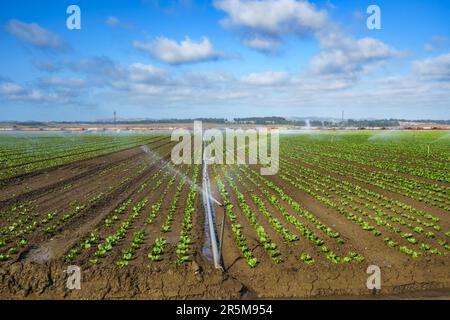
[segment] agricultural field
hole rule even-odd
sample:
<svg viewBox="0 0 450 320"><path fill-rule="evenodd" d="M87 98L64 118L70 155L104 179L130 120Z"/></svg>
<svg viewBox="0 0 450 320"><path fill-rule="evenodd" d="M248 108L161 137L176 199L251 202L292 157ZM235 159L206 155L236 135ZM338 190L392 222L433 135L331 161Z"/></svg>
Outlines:
<svg viewBox="0 0 450 320"><path fill-rule="evenodd" d="M187 298L315 298L329 296L360 297L372 294L366 287L368 265L378 265L382 271L382 287L380 294L393 296L433 292L450 298L450 133L445 131L305 131L283 133L280 138L279 172L274 176L262 176L259 165L207 165L212 197L222 205L214 204L217 237L225 215L222 251L222 271L213 267L203 200L203 165L174 165L171 161L171 151L175 144L168 134L89 134L9 133L0 135L0 298L82 298L105 299L117 298L156 299ZM65 271L70 264L82 269L82 290L67 290Z"/></svg>

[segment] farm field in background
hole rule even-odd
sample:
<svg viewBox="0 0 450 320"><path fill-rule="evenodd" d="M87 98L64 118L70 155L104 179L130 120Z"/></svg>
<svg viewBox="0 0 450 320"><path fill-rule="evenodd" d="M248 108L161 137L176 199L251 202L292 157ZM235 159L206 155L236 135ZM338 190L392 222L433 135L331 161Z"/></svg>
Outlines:
<svg viewBox="0 0 450 320"><path fill-rule="evenodd" d="M201 191L202 165L173 165L169 158L174 144L168 134L69 134L27 133L0 134L0 296L36 298L210 298L303 298L323 296L356 296L366 294L367 266L375 264L383 270L383 293L391 295L436 290L450 296L449 255L450 245L450 136L449 131L307 131L292 133L286 132L280 136L279 173L273 176L260 176L259 165L210 165L208 169L213 196L225 205L215 207L218 230L225 213L224 244L222 249L224 272L212 267ZM68 291L65 287L65 269L70 265L80 266L83 271L83 290Z"/></svg>

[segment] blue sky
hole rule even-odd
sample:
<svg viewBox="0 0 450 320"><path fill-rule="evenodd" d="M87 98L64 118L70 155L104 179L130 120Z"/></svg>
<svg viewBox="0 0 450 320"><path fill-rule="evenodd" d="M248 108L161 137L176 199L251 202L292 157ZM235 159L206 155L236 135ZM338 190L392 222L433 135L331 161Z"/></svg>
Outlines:
<svg viewBox="0 0 450 320"><path fill-rule="evenodd" d="M0 120L91 120L111 118L113 111L117 111L119 118L138 118L278 116L295 117L321 116L339 117L343 109L348 118L450 119L450 1L401 0L359 1L341 0L300 1L292 0L266 0L168 1L146 0L112 1L43 1L0 1ZM68 30L66 26L66 9L73 3L81 8L81 30ZM368 30L366 9L373 3L381 8L381 30Z"/></svg>

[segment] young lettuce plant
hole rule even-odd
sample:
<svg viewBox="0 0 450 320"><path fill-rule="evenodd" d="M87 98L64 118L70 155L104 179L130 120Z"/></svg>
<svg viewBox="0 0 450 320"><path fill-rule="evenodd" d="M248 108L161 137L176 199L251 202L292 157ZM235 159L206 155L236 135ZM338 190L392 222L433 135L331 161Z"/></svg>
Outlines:
<svg viewBox="0 0 450 320"><path fill-rule="evenodd" d="M159 261L161 257L161 256L164 252L164 248L166 244L166 241L163 237L156 239L153 247L151 251L148 255L149 260L153 261L151 262Z"/></svg>

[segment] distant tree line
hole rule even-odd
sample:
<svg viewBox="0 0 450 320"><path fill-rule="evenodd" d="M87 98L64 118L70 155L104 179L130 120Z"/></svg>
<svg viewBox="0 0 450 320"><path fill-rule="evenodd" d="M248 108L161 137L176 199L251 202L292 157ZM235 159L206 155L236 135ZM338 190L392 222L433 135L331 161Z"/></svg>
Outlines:
<svg viewBox="0 0 450 320"><path fill-rule="evenodd" d="M343 127L366 128L372 128L376 127L383 128L390 128L400 126L400 122L413 123L431 123L439 125L450 125L450 120L419 120L385 119L363 120L356 120L352 119L344 120L320 120L316 119L306 120L306 118L298 119L289 119L282 117L271 116L273 117L257 117L235 118L232 121L224 118L205 118L183 119L142 119L118 120L115 122L112 120L86 121L67 121L55 122L27 121L21 122L17 121L7 122L3 122L16 125L33 126L37 127L62 124L62 125L85 124L93 124L97 123L106 124L123 124L127 125L136 124L166 124L170 123L179 124L187 124L197 120L205 123L224 124L234 124L276 125L307 126L323 128L339 128Z"/></svg>
<svg viewBox="0 0 450 320"><path fill-rule="evenodd" d="M344 122L345 126L352 127L398 127L400 124L398 120L392 119L371 120L354 120L350 119Z"/></svg>
<svg viewBox="0 0 450 320"><path fill-rule="evenodd" d="M240 124L246 124L250 123L255 124L272 124L285 125L304 126L308 125L312 127L325 127L329 128L350 127L396 127L400 125L400 120L392 119L370 120L355 120L351 119L342 121L312 120L308 121L304 120L288 119L281 117L252 117L248 118L235 118L234 121Z"/></svg>
<svg viewBox="0 0 450 320"><path fill-rule="evenodd" d="M427 122L427 123L431 122L436 124L445 125L450 125L450 120L416 120L411 122Z"/></svg>
<svg viewBox="0 0 450 320"><path fill-rule="evenodd" d="M272 116L274 117L258 117L238 118L234 118L234 122L241 124L292 124L293 122L286 119L282 117L278 117Z"/></svg>

